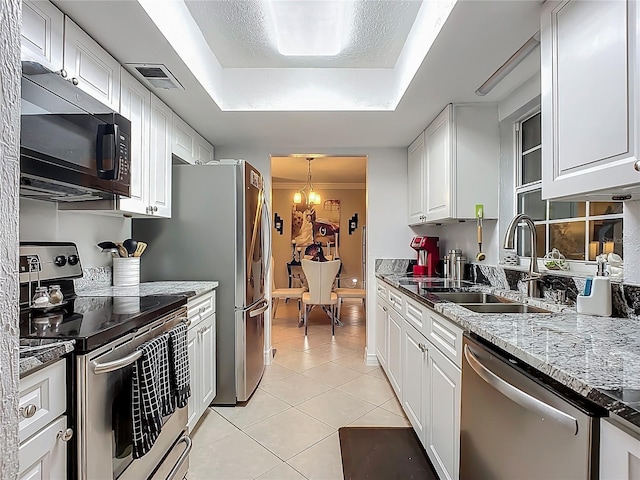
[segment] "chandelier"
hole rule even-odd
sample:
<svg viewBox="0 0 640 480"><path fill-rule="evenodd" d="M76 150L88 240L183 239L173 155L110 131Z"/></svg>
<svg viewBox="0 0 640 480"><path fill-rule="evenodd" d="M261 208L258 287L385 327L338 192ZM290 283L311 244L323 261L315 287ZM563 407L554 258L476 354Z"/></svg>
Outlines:
<svg viewBox="0 0 640 480"><path fill-rule="evenodd" d="M293 203L297 205L303 203L303 195L304 197L304 202L309 209L313 205L319 205L321 202L321 198L319 194L313 190L314 188L311 182L311 161L315 158L311 157L312 158L307 158L308 163L308 167L307 184L294 194Z"/></svg>

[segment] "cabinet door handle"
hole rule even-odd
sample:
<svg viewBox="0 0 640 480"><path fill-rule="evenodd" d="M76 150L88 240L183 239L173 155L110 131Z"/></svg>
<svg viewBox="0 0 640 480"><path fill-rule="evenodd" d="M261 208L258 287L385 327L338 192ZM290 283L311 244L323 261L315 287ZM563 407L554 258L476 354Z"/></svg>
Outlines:
<svg viewBox="0 0 640 480"><path fill-rule="evenodd" d="M73 436L73 429L69 428L65 429L67 430L62 431L62 430L58 432L57 437L59 439L65 442L68 442Z"/></svg>
<svg viewBox="0 0 640 480"><path fill-rule="evenodd" d="M30 418L34 416L37 411L37 406L34 404L28 404L28 405L24 407L20 407L19 411L21 416L25 418Z"/></svg>
<svg viewBox="0 0 640 480"><path fill-rule="evenodd" d="M71 79L71 83L76 86L79 84L79 80L75 77L74 77Z"/></svg>
<svg viewBox="0 0 640 480"><path fill-rule="evenodd" d="M635 170L640 172L640 160L639 160L634 163L634 168Z"/></svg>
<svg viewBox="0 0 640 480"><path fill-rule="evenodd" d="M388 310L386 306L383 306L382 309L384 312L387 312Z"/></svg>
<svg viewBox="0 0 640 480"><path fill-rule="evenodd" d="M153 211L156 212L158 211L158 207L157 206L153 206Z"/></svg>
<svg viewBox="0 0 640 480"><path fill-rule="evenodd" d="M424 353L428 350L427 349L425 345L421 343L419 343L418 346L420 350Z"/></svg>

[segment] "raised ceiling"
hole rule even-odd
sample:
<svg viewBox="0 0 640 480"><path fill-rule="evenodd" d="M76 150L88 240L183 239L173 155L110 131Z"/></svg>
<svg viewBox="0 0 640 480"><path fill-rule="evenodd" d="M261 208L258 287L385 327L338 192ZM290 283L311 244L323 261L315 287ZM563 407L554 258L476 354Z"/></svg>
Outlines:
<svg viewBox="0 0 640 480"><path fill-rule="evenodd" d="M202 1L186 0L186 5L212 51L223 68L393 68L399 56L415 20L421 3L415 0L407 1L398 0L393 2L372 0L356 3L350 40L342 52L333 57L299 56L284 56L279 53L272 39L264 0L249 0L240 2L220 1ZM311 22L304 26L310 35L321 34L321 30Z"/></svg>
<svg viewBox="0 0 640 480"><path fill-rule="evenodd" d="M58 6L126 67L126 63L163 63L186 89L182 90L153 90L155 94L216 147L250 148L282 153L344 149L365 154L372 147L407 147L448 102L497 102L522 82L538 72L539 62L533 57L530 67L518 69L486 97L475 96L475 90L539 29L541 0L462 0L457 2L395 109L391 111L258 111L223 111L212 99L207 90L187 64L189 59L179 54L137 1L69 0L53 0ZM279 71L284 87L299 83L296 76L287 74L287 69L262 68L262 77L268 81L273 71ZM243 82L239 76L232 81L221 79L218 85L232 90ZM389 37L395 43L396 32L378 29L380 37ZM186 31L176 20L173 24L176 36ZM223 2L201 2L244 5L243 1L230 0ZM358 87L363 91L371 86L363 81ZM238 15L233 22L239 24L244 20ZM253 47L245 45L239 50L250 51ZM389 9L395 1L383 2ZM221 28L212 22L209 29ZM245 68L229 68L238 73ZM336 92L341 85L335 81ZM215 62L214 53L207 47ZM319 72L323 69L305 69Z"/></svg>

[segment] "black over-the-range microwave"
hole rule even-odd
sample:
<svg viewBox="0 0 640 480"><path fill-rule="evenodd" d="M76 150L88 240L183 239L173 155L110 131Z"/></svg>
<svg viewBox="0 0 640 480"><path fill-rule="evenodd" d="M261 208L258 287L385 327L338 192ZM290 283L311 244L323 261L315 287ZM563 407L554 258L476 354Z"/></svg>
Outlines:
<svg viewBox="0 0 640 480"><path fill-rule="evenodd" d="M73 202L91 200L113 199L119 196L130 197L130 145L131 125L130 121L85 93L70 81L36 63L23 61L20 143L20 196L58 202Z"/></svg>

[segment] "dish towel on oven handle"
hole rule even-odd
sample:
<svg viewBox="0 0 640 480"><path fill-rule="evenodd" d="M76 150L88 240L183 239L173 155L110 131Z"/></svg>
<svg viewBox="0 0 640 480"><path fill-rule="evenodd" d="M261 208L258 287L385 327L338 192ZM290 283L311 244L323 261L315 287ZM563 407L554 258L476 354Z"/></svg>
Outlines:
<svg viewBox="0 0 640 480"><path fill-rule="evenodd" d="M168 332L169 336L170 374L171 372L171 387L174 404L177 408L182 408L188 405L188 399L191 395L189 364L188 352L187 325L182 323L173 328Z"/></svg>
<svg viewBox="0 0 640 480"><path fill-rule="evenodd" d="M136 349L142 351L142 356L133 364L132 387L133 458L140 458L150 450L160 433L162 425L162 417L171 414L174 410L173 402L171 397L168 348L169 334L164 334L141 345Z"/></svg>

